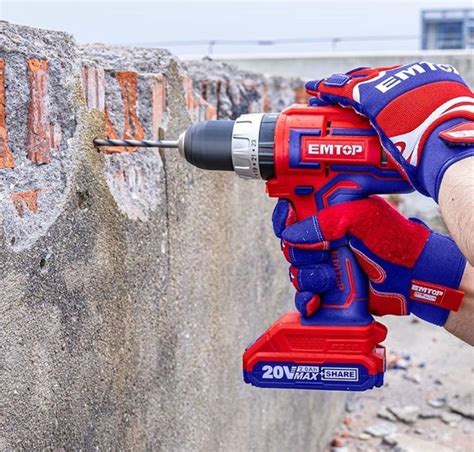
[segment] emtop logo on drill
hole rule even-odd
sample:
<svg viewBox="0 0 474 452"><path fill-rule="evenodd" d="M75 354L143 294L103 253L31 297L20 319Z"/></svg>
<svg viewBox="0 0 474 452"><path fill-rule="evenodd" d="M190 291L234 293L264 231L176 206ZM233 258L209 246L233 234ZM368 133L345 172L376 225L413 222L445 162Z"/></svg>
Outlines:
<svg viewBox="0 0 474 452"><path fill-rule="evenodd" d="M329 161L344 161L349 162L355 160L365 160L366 156L366 144L363 140L358 141L340 140L330 140L326 138L304 137L302 139L302 161L306 162Z"/></svg>

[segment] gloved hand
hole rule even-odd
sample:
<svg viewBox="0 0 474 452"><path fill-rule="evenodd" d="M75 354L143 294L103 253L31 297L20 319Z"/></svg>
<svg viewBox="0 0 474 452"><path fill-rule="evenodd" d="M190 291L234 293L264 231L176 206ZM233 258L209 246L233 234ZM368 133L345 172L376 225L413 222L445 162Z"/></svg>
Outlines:
<svg viewBox="0 0 474 452"><path fill-rule="evenodd" d="M355 69L345 74L335 74L325 79L311 81L306 84L307 93L316 96L310 104L328 103L351 107L368 118L379 136L383 145L407 175L413 185L421 192L437 201L441 181L447 168L458 161L474 154L474 97L472 92L454 67L446 64L435 64L427 62L420 62L399 66Z"/></svg>
<svg viewBox="0 0 474 452"><path fill-rule="evenodd" d="M292 206L285 200L279 200L273 214L274 233L281 239L284 255L291 264L290 273L293 284L297 290L296 307L304 315L311 315L319 305L319 294L336 285L336 275L329 261L329 250L348 243L369 280L369 311L376 315L407 315L412 313L425 320L441 326L446 322L450 310L458 310L464 294L458 290L466 264L466 260L454 242L448 237L432 231L418 220L406 218L381 198L375 196L369 198L328 207L314 216L296 223Z"/></svg>

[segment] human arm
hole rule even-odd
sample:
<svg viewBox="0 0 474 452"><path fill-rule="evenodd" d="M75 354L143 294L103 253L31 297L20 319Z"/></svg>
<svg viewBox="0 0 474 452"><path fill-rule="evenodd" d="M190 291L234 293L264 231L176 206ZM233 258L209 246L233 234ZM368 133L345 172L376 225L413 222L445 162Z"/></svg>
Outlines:
<svg viewBox="0 0 474 452"><path fill-rule="evenodd" d="M445 224L456 242L468 260L463 276L460 287L465 293L463 302L458 312L451 312L445 325L446 329L453 334L471 345L474 345L474 269L472 265L474 261L474 156L455 163L447 170L441 183L439 198L439 204Z"/></svg>
<svg viewBox="0 0 474 452"><path fill-rule="evenodd" d="M439 196L439 205L443 219L451 235L470 263L474 266L474 156L457 162L448 168L442 180Z"/></svg>
<svg viewBox="0 0 474 452"><path fill-rule="evenodd" d="M459 310L457 312L451 311L444 326L447 331L470 345L474 345L474 273L474 267L467 263L461 282L459 289L465 293L464 298Z"/></svg>

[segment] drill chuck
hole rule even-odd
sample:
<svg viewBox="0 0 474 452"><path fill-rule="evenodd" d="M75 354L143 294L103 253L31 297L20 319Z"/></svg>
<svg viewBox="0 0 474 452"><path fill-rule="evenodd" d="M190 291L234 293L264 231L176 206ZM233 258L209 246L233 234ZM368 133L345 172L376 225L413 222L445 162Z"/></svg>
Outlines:
<svg viewBox="0 0 474 452"><path fill-rule="evenodd" d="M274 137L277 114L244 114L234 121L228 120L214 120L197 123L190 127L179 139L179 150L183 157L191 164L202 169L224 171L234 171L243 178L262 179L268 179L274 176Z"/></svg>

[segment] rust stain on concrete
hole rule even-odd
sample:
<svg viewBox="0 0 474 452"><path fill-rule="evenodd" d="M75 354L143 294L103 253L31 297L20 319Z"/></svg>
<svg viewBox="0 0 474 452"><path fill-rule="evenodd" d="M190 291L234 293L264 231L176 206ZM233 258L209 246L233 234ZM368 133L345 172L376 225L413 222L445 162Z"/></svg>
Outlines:
<svg viewBox="0 0 474 452"><path fill-rule="evenodd" d="M186 105L187 108L189 112L192 112L194 108L194 99L193 90L192 79L188 76L184 76L183 79L183 86L185 95Z"/></svg>
<svg viewBox="0 0 474 452"><path fill-rule="evenodd" d="M42 190L38 189L37 189L13 193L9 196L19 216L22 218L24 217L25 207L34 214L38 214L38 193Z"/></svg>
<svg viewBox="0 0 474 452"><path fill-rule="evenodd" d="M130 71L118 71L116 76L121 92L121 96L124 109L124 128L123 139L144 139L144 130L138 117L137 110L137 73ZM105 105L106 133L108 138L119 138L118 134L115 130L109 115L107 107ZM103 152L111 154L120 153L128 153L133 152L138 148L134 147L104 147Z"/></svg>
<svg viewBox="0 0 474 452"><path fill-rule="evenodd" d="M152 130L154 140L159 138L159 129L162 125L163 121L163 117L166 110L166 80L163 74L159 74L153 79L152 92Z"/></svg>
<svg viewBox="0 0 474 452"><path fill-rule="evenodd" d="M262 108L263 112L267 113L271 111L272 109L271 100L269 94L269 88L267 84L264 84L263 90L262 93Z"/></svg>
<svg viewBox="0 0 474 452"><path fill-rule="evenodd" d="M81 70L83 91L84 91L87 107L91 109L93 108L103 112L105 109L105 73L103 68L99 67L84 66Z"/></svg>
<svg viewBox="0 0 474 452"><path fill-rule="evenodd" d="M193 88L192 79L186 75L183 79L183 87L185 94L187 110L190 114L193 121L197 121L217 119L217 107L206 101L207 91L207 82L201 83L201 90L202 96L193 92Z"/></svg>
<svg viewBox="0 0 474 452"><path fill-rule="evenodd" d="M217 119L217 108L209 104L207 104L206 111L206 120L212 120Z"/></svg>
<svg viewBox="0 0 474 452"><path fill-rule="evenodd" d="M13 155L8 143L8 133L6 125L6 113L5 106L6 102L5 91L5 80L4 76L5 72L5 61L2 59L0 59L0 168L14 168L15 164Z"/></svg>
<svg viewBox="0 0 474 452"><path fill-rule="evenodd" d="M125 115L124 134L124 138L143 139L144 137L144 131L137 114L137 75L135 72L125 71L121 71L116 74L119 85L121 89L121 94L123 102Z"/></svg>
<svg viewBox="0 0 474 452"><path fill-rule="evenodd" d="M295 88L294 92L295 94L295 102L301 104L307 104L309 99L309 96L306 91L304 86L300 86L300 87Z"/></svg>
<svg viewBox="0 0 474 452"><path fill-rule="evenodd" d="M48 60L30 59L27 62L30 91L30 101L28 113L28 128L26 144L27 152L27 157L33 162L39 165L49 163L51 159L51 150L56 142L60 142L60 131L57 125L52 132L49 121L48 100Z"/></svg>

